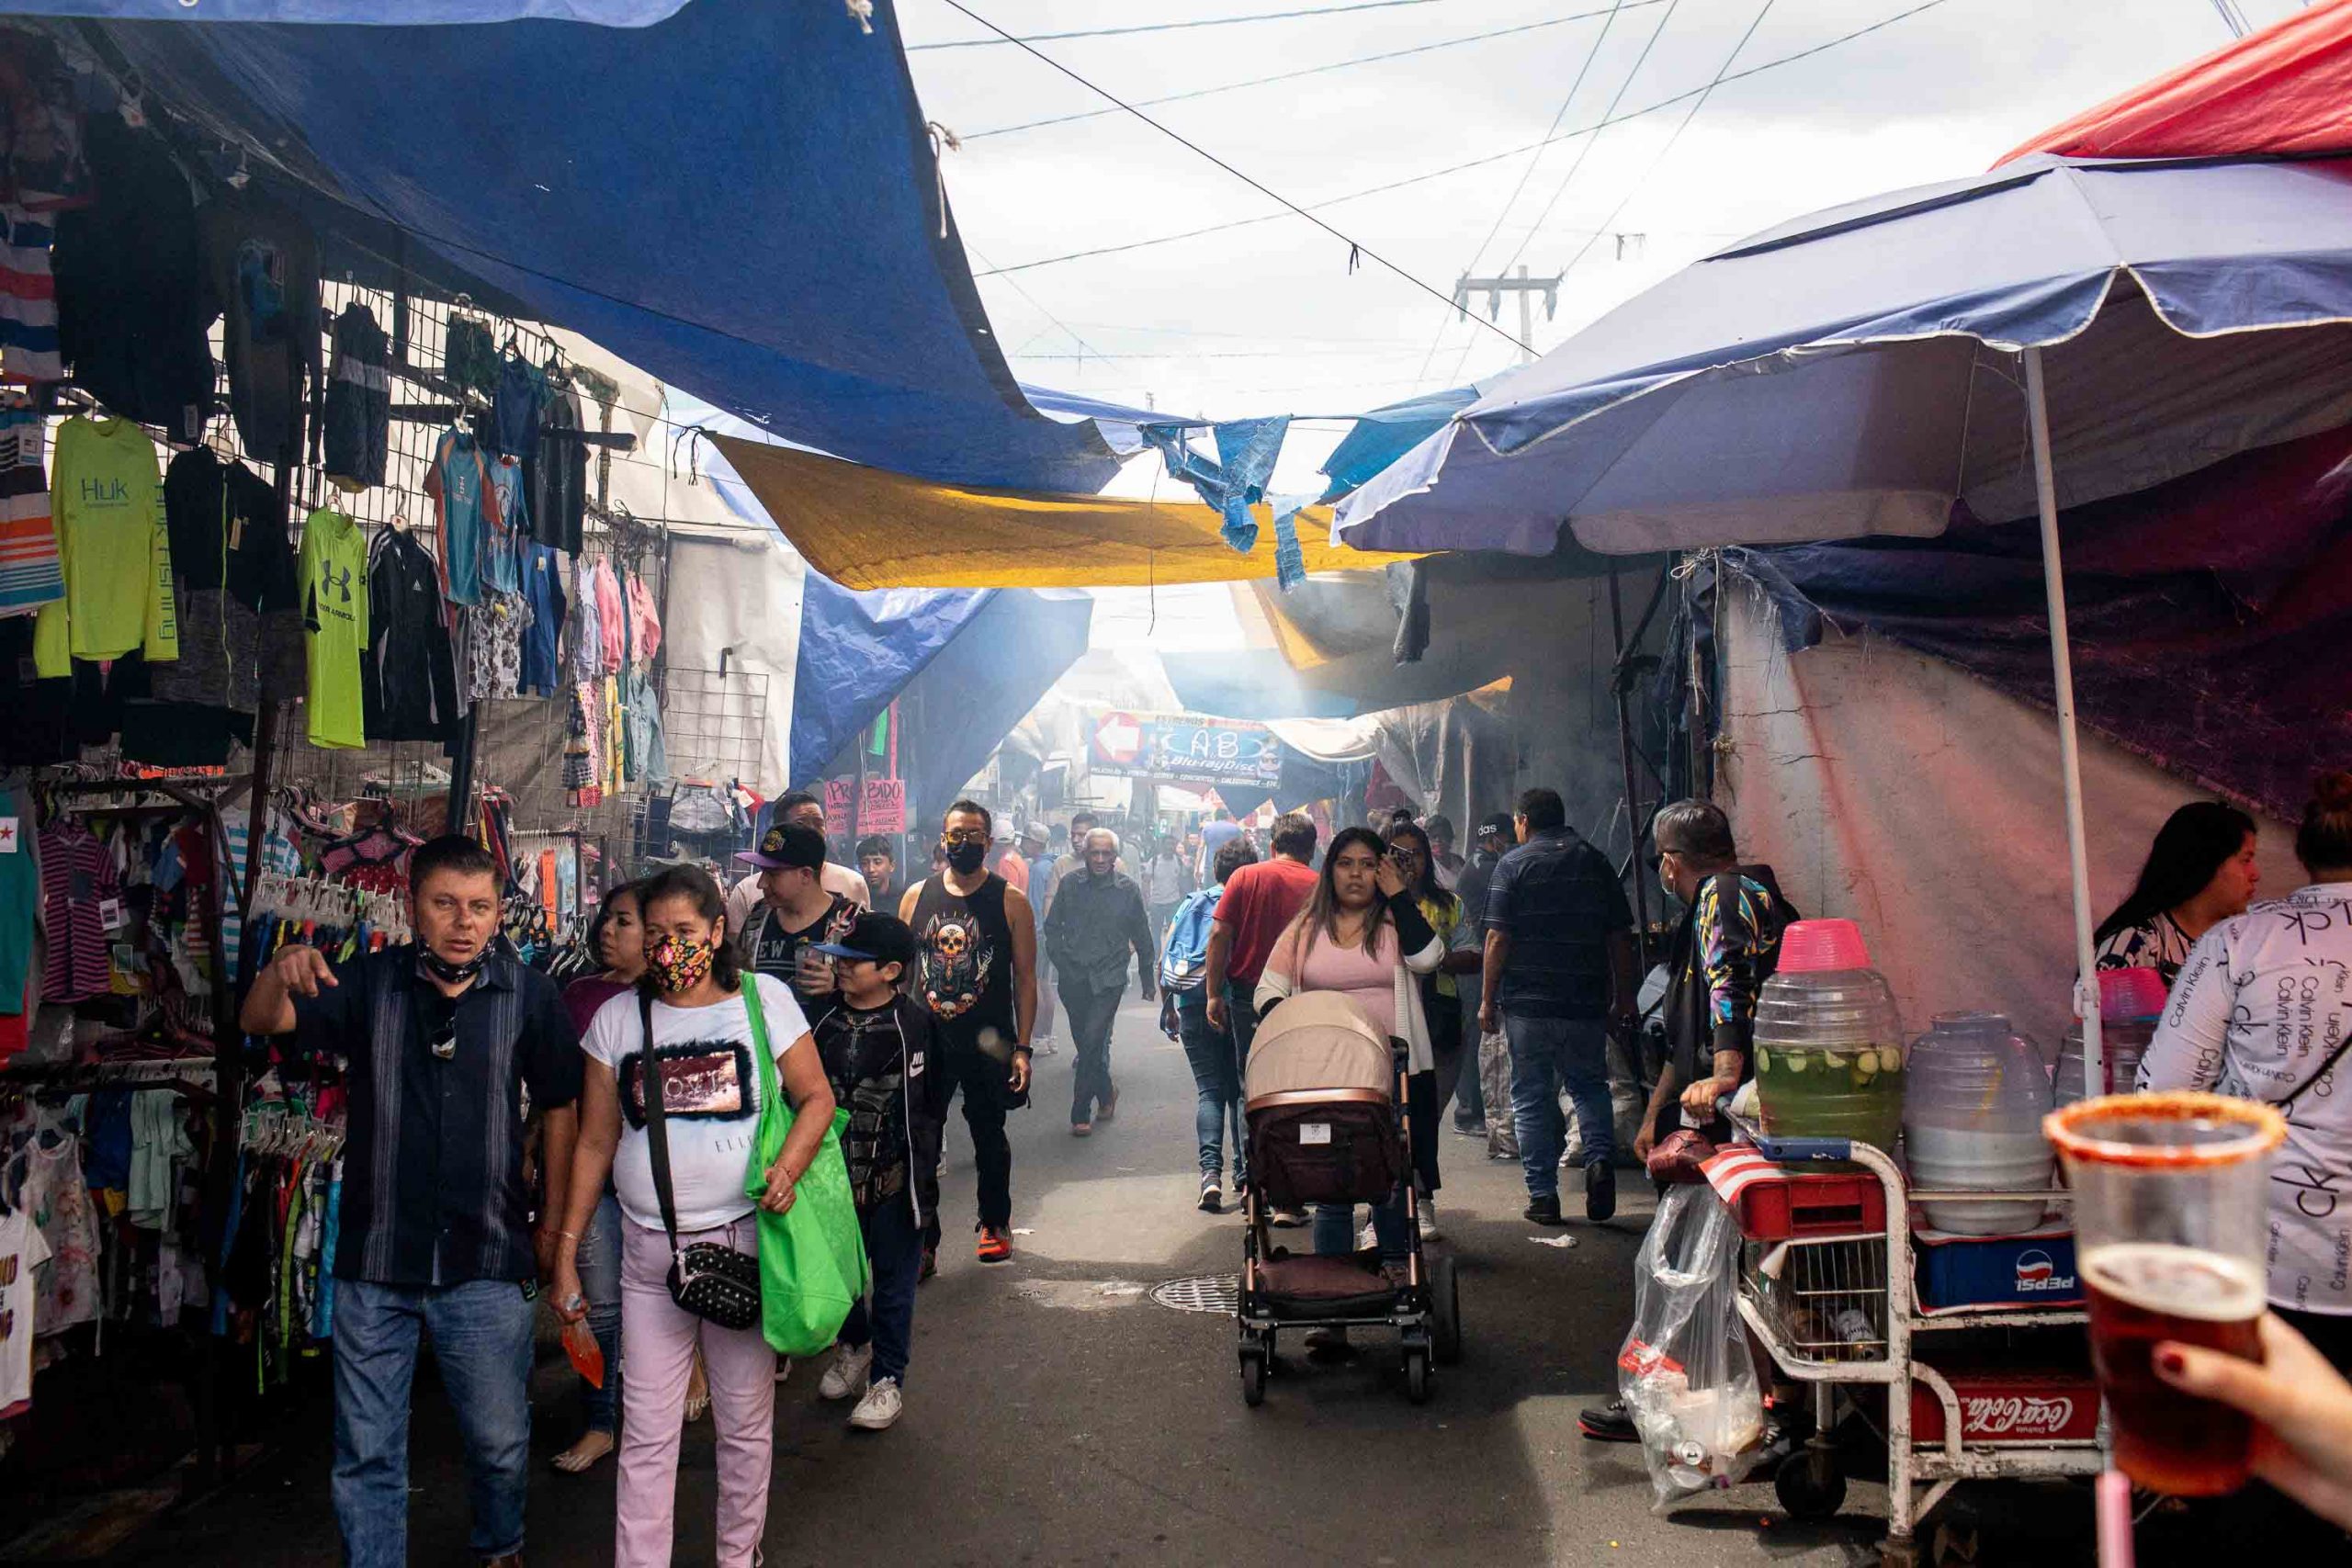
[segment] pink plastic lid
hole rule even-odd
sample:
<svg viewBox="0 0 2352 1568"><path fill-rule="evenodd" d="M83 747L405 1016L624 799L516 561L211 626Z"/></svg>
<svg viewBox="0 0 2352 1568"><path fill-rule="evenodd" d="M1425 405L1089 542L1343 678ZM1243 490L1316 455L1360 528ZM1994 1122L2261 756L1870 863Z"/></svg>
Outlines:
<svg viewBox="0 0 2352 1568"><path fill-rule="evenodd" d="M2101 1017L2112 1020L2141 1020L2162 1016L2168 998L2168 989L2161 975L2153 968L2136 967L2100 971L2098 976Z"/></svg>
<svg viewBox="0 0 2352 1568"><path fill-rule="evenodd" d="M1784 930L1777 969L1779 973L1823 972L1864 969L1870 967L1870 957L1861 931L1854 921L1838 919L1821 919L1794 922Z"/></svg>

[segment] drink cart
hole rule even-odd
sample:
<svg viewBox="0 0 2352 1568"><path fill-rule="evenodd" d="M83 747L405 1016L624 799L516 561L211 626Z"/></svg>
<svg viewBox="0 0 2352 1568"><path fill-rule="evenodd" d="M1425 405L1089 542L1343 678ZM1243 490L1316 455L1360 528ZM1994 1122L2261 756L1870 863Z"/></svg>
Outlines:
<svg viewBox="0 0 2352 1568"><path fill-rule="evenodd" d="M1846 1490L1831 1436L1840 1386L1877 1385L1885 1389L1889 1531L1882 1550L1883 1568L1914 1568L1918 1524L1959 1481L2097 1475L2103 1467L2098 1393L2078 1335L2086 1322L2069 1235L2052 1230L2005 1240L1996 1257L2010 1277L1997 1293L2012 1298L1934 1308L1919 1304L1910 1204L1921 1199L2015 1199L2027 1207L2067 1201L2068 1193L1914 1193L1887 1153L1858 1140L1769 1137L1754 1122L1734 1119L1742 1140L1705 1163L1708 1181L1737 1218L1745 1241L1738 1312L1786 1375L1813 1386L1815 1432L1779 1470L1775 1491L1792 1517L1818 1519L1837 1513ZM1955 1330L2057 1329L2047 1355L1971 1359L1957 1348Z"/></svg>

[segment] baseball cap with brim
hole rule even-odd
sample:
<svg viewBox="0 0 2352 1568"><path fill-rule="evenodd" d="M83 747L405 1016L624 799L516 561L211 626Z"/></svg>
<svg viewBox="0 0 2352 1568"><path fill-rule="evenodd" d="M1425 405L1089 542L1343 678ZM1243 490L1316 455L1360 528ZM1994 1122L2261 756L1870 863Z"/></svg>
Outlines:
<svg viewBox="0 0 2352 1568"><path fill-rule="evenodd" d="M812 829L790 824L773 826L763 834L757 851L739 852L735 857L737 862L766 869L797 868L820 871L825 863L827 848L824 836Z"/></svg>
<svg viewBox="0 0 2352 1568"><path fill-rule="evenodd" d="M1480 822L1478 830L1480 837L1495 836L1510 837L1515 833L1514 820L1509 814L1496 813L1488 816Z"/></svg>
<svg viewBox="0 0 2352 1568"><path fill-rule="evenodd" d="M910 928L894 917L867 911L857 917L837 942L810 944L814 951L840 959L912 965L918 945Z"/></svg>

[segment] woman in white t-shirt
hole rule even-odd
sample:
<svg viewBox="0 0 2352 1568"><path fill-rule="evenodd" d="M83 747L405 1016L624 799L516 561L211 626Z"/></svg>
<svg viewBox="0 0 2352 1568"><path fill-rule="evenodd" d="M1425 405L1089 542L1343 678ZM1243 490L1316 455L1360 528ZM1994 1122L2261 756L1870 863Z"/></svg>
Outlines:
<svg viewBox="0 0 2352 1568"><path fill-rule="evenodd" d="M2352 1370L2352 772L2322 776L2301 823L2295 848L2312 883L2283 898L2263 902L2212 928L2192 947L2138 1072L2141 1089L2214 1089L2278 1106L2288 1119L2288 1140L2271 1171L2268 1299L2338 1369Z"/></svg>
<svg viewBox="0 0 2352 1568"><path fill-rule="evenodd" d="M775 1358L757 1327L725 1330L676 1306L665 1284L673 1254L662 1213L645 1122L647 1012L637 991L616 996L600 1009L582 1040L588 1060L570 1200L560 1237L554 1278L555 1306L569 1322L583 1314L575 1249L609 1174L623 1214L622 1335L629 1370L622 1389L615 1555L619 1568L661 1568L671 1561L677 1461L690 1368L698 1344L706 1366L717 1430L718 1564L752 1564L763 1528L771 1474ZM705 871L682 865L640 884L651 1039L657 1053L678 1246L706 1241L756 1253L754 1202L745 1192L762 1109L755 1033L741 987L757 984L767 1046L796 1118L758 1206L785 1213L833 1116L834 1101L800 1006L785 982L741 972L727 938L723 894Z"/></svg>

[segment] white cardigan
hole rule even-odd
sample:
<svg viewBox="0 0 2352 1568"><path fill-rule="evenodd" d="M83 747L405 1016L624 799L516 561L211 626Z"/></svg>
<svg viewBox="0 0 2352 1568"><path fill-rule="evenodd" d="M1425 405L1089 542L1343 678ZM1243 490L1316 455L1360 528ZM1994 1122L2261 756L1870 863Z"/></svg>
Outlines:
<svg viewBox="0 0 2352 1568"><path fill-rule="evenodd" d="M1434 936L1421 950L1408 955L1395 969L1395 1010L1399 1034L1408 1044L1408 1070L1415 1073L1434 1071L1434 1057L1417 977L1438 970L1446 951L1442 938ZM1298 949L1298 935L1306 917L1303 911L1277 940L1252 998L1261 1012L1297 990L1295 976L1277 970L1276 964Z"/></svg>

